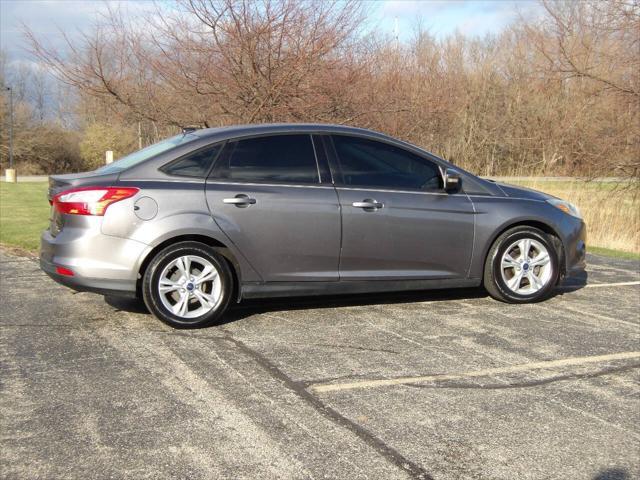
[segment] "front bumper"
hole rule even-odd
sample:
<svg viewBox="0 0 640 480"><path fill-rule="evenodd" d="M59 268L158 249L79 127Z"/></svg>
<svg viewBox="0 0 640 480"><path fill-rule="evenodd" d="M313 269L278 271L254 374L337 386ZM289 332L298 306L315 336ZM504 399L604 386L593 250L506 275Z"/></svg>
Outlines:
<svg viewBox="0 0 640 480"><path fill-rule="evenodd" d="M575 224L574 228L569 231L564 241L565 253L565 261L566 271L569 276L573 272L574 272L586 269L586 241L587 231L585 223L581 220L578 220Z"/></svg>
<svg viewBox="0 0 640 480"><path fill-rule="evenodd" d="M140 262L150 248L146 245L136 241L90 232L75 232L70 228L53 237L48 230L43 233L41 239L40 262L41 269L57 282L77 291L87 291L108 295L132 297L136 295L137 278ZM73 276L62 275L56 272L57 266L72 270Z"/></svg>

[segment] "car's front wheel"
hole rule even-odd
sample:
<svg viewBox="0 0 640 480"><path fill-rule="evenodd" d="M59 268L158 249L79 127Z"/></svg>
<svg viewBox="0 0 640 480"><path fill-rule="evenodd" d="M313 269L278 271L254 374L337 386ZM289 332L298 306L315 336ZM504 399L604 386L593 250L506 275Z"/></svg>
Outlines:
<svg viewBox="0 0 640 480"><path fill-rule="evenodd" d="M149 310L162 321L176 328L193 328L207 326L218 320L227 308L232 294L232 277L226 260L209 246L198 242L181 242L170 246L159 252L151 261L143 278L142 290L144 302Z"/></svg>
<svg viewBox="0 0 640 480"><path fill-rule="evenodd" d="M491 296L499 300L511 303L526 303L539 301L548 297L552 292L558 280L559 270L559 265L557 253L547 234L538 229L526 225L512 228L498 237L492 246L485 262L484 281L484 286Z"/></svg>

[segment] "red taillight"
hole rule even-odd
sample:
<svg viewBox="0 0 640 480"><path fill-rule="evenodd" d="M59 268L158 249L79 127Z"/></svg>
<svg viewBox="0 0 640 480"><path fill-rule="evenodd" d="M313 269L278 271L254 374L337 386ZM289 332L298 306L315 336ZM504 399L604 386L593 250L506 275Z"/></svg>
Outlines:
<svg viewBox="0 0 640 480"><path fill-rule="evenodd" d="M71 270L63 267L57 266L56 267L56 273L67 276L74 276L74 272Z"/></svg>
<svg viewBox="0 0 640 480"><path fill-rule="evenodd" d="M60 193L54 196L53 201L54 208L61 213L65 214L102 216L110 205L121 200L134 196L139 190L138 188L128 187L87 187L68 190Z"/></svg>

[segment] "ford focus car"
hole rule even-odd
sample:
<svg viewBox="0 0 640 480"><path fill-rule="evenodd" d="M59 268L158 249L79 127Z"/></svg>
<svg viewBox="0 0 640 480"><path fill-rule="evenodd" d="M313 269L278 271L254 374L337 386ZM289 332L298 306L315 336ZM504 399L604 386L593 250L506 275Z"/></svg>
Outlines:
<svg viewBox="0 0 640 480"><path fill-rule="evenodd" d="M536 302L548 297L560 280L572 270L585 267L585 226L577 209L567 202L536 191L491 182L473 175L420 148L376 132L342 126L285 124L243 126L189 131L150 146L90 173L50 176L51 223L42 236L40 260L42 269L55 280L73 289L112 295L139 296L156 317L175 327L199 327L217 322L231 303L245 298L338 294L483 286L493 298L510 303Z"/></svg>

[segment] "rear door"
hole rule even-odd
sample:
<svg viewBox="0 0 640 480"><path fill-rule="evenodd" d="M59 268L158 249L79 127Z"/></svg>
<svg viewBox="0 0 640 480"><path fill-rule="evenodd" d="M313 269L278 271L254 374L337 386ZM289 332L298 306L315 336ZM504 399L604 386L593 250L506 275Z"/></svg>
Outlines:
<svg viewBox="0 0 640 480"><path fill-rule="evenodd" d="M248 260L265 281L337 281L340 244L340 212L336 191L330 183L322 184L312 138L309 134L282 134L255 137L229 141L220 155L206 184L206 198L212 215L219 226Z"/></svg>
<svg viewBox="0 0 640 480"><path fill-rule="evenodd" d="M369 279L414 279L463 278L467 276L473 247L474 225L474 208L467 195L461 193L444 193L440 168L435 162L397 146L368 138L344 135L332 135L332 142L326 141L332 162L332 169L342 211L342 247L340 263L340 278L344 280Z"/></svg>

